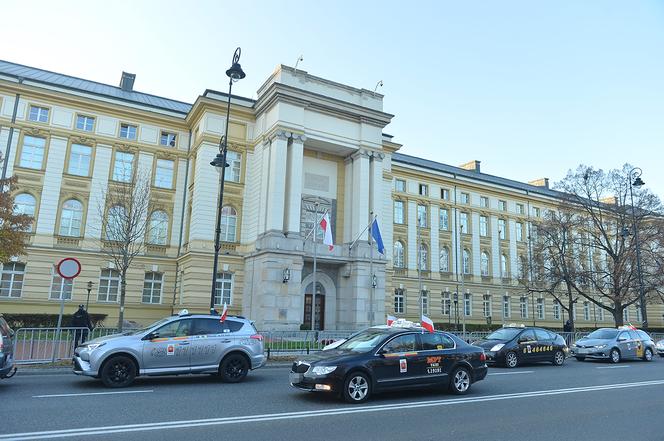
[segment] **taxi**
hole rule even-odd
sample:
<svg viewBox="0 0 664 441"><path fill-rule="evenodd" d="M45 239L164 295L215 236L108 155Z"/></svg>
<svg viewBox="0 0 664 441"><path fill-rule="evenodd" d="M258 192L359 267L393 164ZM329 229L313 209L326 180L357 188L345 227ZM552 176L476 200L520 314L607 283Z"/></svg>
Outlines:
<svg viewBox="0 0 664 441"><path fill-rule="evenodd" d="M616 363L626 359L642 359L646 361L651 361L656 350L656 345L650 336L645 332L631 325L626 325L616 328L601 328L594 331L587 336L576 341L572 346L572 355L579 361L583 361L586 359L601 359Z"/></svg>
<svg viewBox="0 0 664 441"><path fill-rule="evenodd" d="M304 391L333 393L353 404L365 402L372 394L385 391L427 387L447 388L454 394L467 394L473 383L484 379L487 374L484 351L480 348L469 344L449 333L438 331L430 332L418 324L399 319L391 325L375 326L358 333L334 348L298 360L293 363L289 378L291 386Z"/></svg>

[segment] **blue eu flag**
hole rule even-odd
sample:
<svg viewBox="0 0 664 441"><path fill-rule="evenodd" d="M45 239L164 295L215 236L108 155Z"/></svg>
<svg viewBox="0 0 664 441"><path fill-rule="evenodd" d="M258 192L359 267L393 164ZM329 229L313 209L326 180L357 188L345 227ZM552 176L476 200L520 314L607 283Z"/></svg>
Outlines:
<svg viewBox="0 0 664 441"><path fill-rule="evenodd" d="M384 254L384 250L385 251L383 242L382 238L378 224L377 219L374 219L374 221L371 228L371 234L377 246L379 253Z"/></svg>

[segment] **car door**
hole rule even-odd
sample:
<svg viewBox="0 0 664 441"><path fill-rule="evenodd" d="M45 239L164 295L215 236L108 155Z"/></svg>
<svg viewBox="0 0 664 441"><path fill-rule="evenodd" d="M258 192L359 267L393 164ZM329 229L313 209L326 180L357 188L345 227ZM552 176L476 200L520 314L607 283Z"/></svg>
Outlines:
<svg viewBox="0 0 664 441"><path fill-rule="evenodd" d="M642 358L644 355L645 344L645 340L641 337L637 331L631 330L633 331L628 331L631 339L634 350L634 357L638 358Z"/></svg>
<svg viewBox="0 0 664 441"><path fill-rule="evenodd" d="M621 354L621 358L634 358L636 355L636 343L632 341L632 337L630 336L628 331L623 331L618 334L616 341Z"/></svg>
<svg viewBox="0 0 664 441"><path fill-rule="evenodd" d="M192 372L199 372L204 371L217 370L223 356L234 343L235 338L231 328L235 328L234 323L240 323L231 320L227 320L220 322L219 318L212 317L208 318L198 318L194 319L194 334L191 339L191 349L190 358Z"/></svg>
<svg viewBox="0 0 664 441"><path fill-rule="evenodd" d="M536 354L537 360L542 361L544 360L549 361L553 358L553 354L555 349L553 341L555 337L550 333L543 329L534 329L534 332L537 339L537 345Z"/></svg>
<svg viewBox="0 0 664 441"><path fill-rule="evenodd" d="M421 349L418 353L415 367L421 371L416 374L423 378L425 382L438 383L443 383L447 382L453 366L457 358L454 350L455 346L454 340L450 337L441 332L425 333L419 335Z"/></svg>
<svg viewBox="0 0 664 441"><path fill-rule="evenodd" d="M537 339L533 330L529 329L525 329L518 337L517 340L519 351L519 355L521 359L525 362L537 361L537 353L535 352L537 345Z"/></svg>
<svg viewBox="0 0 664 441"><path fill-rule="evenodd" d="M420 376L422 371L422 366L417 366L423 362L418 359L418 345L417 334L413 333L401 334L387 341L377 352L378 357L373 364L376 382L379 388L388 388L408 386L414 384L419 373Z"/></svg>
<svg viewBox="0 0 664 441"><path fill-rule="evenodd" d="M147 370L147 374L154 373L178 373L189 372L190 368L190 353L191 335L194 321L190 318L185 318L167 323L144 337L142 354L143 362L142 368Z"/></svg>

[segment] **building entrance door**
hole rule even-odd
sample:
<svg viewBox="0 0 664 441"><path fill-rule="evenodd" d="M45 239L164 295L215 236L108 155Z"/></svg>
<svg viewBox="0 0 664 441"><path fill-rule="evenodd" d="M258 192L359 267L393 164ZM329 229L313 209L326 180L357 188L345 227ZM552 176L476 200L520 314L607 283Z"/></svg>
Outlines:
<svg viewBox="0 0 664 441"><path fill-rule="evenodd" d="M315 315L315 325L312 327L312 299L313 301L312 288L313 284L309 285L305 294L304 309L304 324L310 328L308 329L320 330L324 330L325 302L325 290L322 285L317 283L318 287L316 296Z"/></svg>

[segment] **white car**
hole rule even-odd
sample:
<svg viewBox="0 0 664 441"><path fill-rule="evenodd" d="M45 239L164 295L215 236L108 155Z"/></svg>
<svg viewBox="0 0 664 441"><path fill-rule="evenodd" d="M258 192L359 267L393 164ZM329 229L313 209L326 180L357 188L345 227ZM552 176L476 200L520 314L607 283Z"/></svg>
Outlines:
<svg viewBox="0 0 664 441"><path fill-rule="evenodd" d="M660 354L660 357L664 357L664 338L663 340L659 340L656 344L656 351L659 356Z"/></svg>

